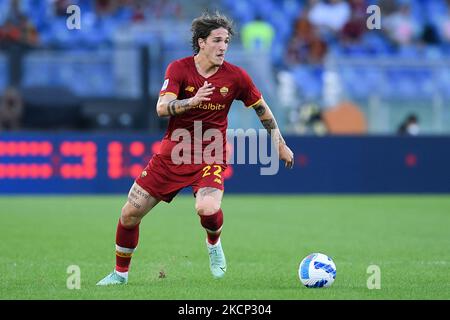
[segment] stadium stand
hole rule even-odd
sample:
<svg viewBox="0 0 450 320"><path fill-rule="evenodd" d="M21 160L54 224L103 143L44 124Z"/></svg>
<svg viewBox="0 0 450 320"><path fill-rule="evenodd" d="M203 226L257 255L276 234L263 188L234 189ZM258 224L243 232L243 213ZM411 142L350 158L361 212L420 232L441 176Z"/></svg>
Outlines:
<svg viewBox="0 0 450 320"><path fill-rule="evenodd" d="M131 50L138 57L140 48L147 47L149 56L148 92L152 95L159 89L161 77L168 62L175 57L189 54L189 26L191 19L204 10L222 10L234 19L238 28L258 17L271 24L276 32L270 52L272 78L275 86L278 72L289 71L298 90L296 98L304 102L313 101L323 104L325 85L324 75L331 66L338 75L342 94L358 103L371 121L369 132L394 132L396 124L380 127L370 114L370 103L376 95L394 113L384 122L403 117L407 107L421 113L434 113L429 119L446 118L448 109L436 114L440 107L436 103L450 99L450 5L450 1L400 0L394 2L381 0L318 1L292 0L245 0L239 1L223 0L213 5L206 1L185 2L181 1L69 1L79 5L82 13L82 30L67 30L66 23L68 2L63 0L51 1L23 0L16 3L36 31L37 41L25 55L20 86L25 88L34 85L65 86L80 97L117 97L134 99L143 95L139 64L127 64L134 59L118 59L118 48ZM5 27L10 18L10 0L0 0L0 47L4 49L11 40ZM365 8L372 4L380 5L382 16L382 30L370 30L365 26L368 15ZM3 53L0 57L0 93L5 90L13 74L7 64L7 55ZM433 120L426 126L431 134L450 130L441 120ZM411 101L426 101L433 106L430 110L418 110ZM237 40L231 50L238 58L244 49ZM278 96L268 91L269 101L277 106ZM243 60L244 65L252 64L248 58ZM276 112L285 112L278 107Z"/></svg>

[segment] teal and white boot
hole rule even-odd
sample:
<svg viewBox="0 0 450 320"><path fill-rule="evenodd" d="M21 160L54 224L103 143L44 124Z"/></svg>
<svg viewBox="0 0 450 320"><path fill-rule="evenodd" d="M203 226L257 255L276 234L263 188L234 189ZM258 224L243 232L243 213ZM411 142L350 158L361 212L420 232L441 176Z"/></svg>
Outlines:
<svg viewBox="0 0 450 320"><path fill-rule="evenodd" d="M108 275L97 283L96 285L100 286L117 285L123 284L127 284L128 280L126 277L123 277L114 271Z"/></svg>
<svg viewBox="0 0 450 320"><path fill-rule="evenodd" d="M210 269L212 274L214 278L218 279L223 277L225 275L226 269L226 261L224 253L222 248L220 238L217 243L213 245L209 244L206 240L209 254L210 264Z"/></svg>

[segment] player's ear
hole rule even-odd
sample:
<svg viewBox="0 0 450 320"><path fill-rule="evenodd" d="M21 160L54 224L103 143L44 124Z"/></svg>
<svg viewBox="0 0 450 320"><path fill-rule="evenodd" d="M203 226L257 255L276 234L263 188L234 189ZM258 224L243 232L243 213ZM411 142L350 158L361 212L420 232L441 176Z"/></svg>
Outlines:
<svg viewBox="0 0 450 320"><path fill-rule="evenodd" d="M200 49L203 49L205 45L205 39L201 38L198 39L198 44Z"/></svg>

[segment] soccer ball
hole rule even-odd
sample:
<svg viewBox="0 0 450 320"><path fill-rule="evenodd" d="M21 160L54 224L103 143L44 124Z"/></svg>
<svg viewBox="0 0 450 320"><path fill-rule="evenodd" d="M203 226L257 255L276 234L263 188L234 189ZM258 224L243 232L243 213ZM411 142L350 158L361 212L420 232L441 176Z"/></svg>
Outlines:
<svg viewBox="0 0 450 320"><path fill-rule="evenodd" d="M298 269L298 273L300 280L306 287L311 288L330 287L334 281L336 276L336 268L335 264L331 258L324 254L320 253L312 253L303 259L300 264Z"/></svg>

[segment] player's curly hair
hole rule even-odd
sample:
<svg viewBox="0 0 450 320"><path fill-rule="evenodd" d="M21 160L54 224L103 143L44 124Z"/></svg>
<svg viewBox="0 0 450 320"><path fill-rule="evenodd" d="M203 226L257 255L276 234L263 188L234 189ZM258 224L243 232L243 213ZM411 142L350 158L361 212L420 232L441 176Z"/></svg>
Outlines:
<svg viewBox="0 0 450 320"><path fill-rule="evenodd" d="M204 13L199 17L193 20L191 29L192 33L192 47L195 54L197 54L200 50L198 39L206 39L210 35L211 31L222 27L228 30L230 36L234 35L234 28L232 20L217 11L212 15L207 12Z"/></svg>

